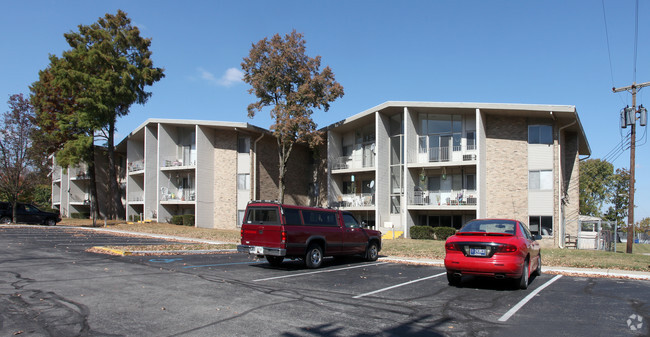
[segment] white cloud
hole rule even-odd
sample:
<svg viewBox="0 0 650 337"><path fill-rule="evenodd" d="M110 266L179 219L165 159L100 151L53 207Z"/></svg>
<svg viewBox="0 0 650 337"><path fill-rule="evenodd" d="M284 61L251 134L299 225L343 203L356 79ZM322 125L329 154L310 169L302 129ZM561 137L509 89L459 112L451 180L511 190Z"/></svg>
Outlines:
<svg viewBox="0 0 650 337"><path fill-rule="evenodd" d="M197 68L200 75L200 78L212 84L227 87L229 87L237 83L242 82L243 76L244 75L242 71L236 68L231 68L227 69L223 75L219 79L212 73L202 68Z"/></svg>

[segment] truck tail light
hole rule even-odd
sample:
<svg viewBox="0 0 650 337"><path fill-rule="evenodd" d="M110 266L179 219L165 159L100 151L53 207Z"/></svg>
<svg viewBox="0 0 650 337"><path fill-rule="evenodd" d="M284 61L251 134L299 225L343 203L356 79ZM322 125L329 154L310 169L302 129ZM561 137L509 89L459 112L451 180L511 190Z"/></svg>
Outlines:
<svg viewBox="0 0 650 337"><path fill-rule="evenodd" d="M243 239L244 234L244 230L242 228L240 231L240 239Z"/></svg>
<svg viewBox="0 0 650 337"><path fill-rule="evenodd" d="M282 244L286 244L287 240L287 235L286 231L281 231L281 242Z"/></svg>
<svg viewBox="0 0 650 337"><path fill-rule="evenodd" d="M496 253L513 253L517 251L517 246L509 244L502 244L497 248Z"/></svg>

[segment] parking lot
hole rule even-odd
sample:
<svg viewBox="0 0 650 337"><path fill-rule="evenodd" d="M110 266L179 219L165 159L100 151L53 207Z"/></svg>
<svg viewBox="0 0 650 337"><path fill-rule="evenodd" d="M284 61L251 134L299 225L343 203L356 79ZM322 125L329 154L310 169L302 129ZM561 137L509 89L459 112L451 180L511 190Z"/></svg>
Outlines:
<svg viewBox="0 0 650 337"><path fill-rule="evenodd" d="M532 280L528 290L515 290L505 281L465 278L460 288L447 285L444 268L379 261L370 263L356 258L326 259L321 269L307 269L298 261L288 261L278 268L244 254L232 253L199 255L111 256L85 252L89 247L100 245L158 244L161 240L55 227L0 227L0 335L11 335L21 331L26 335L151 336L418 336L454 335L493 336L518 334L537 335L648 335L650 281L560 276L544 274Z"/></svg>

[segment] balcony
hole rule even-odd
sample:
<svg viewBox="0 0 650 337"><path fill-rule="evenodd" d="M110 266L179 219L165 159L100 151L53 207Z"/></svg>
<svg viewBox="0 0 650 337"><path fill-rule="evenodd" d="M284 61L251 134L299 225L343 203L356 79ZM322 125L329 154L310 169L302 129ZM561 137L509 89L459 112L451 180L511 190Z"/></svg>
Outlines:
<svg viewBox="0 0 650 337"><path fill-rule="evenodd" d="M81 195L70 194L70 204L77 205L90 205L90 194L86 193L83 196Z"/></svg>
<svg viewBox="0 0 650 337"><path fill-rule="evenodd" d="M374 193L362 193L358 194L342 194L337 196L337 201L333 203L333 207L338 207L346 209L351 209L355 208L357 209L364 208L362 209L374 208L375 202Z"/></svg>
<svg viewBox="0 0 650 337"><path fill-rule="evenodd" d="M374 168L375 164L375 153L371 152L365 155L361 155L343 156L339 157L334 160L333 170L355 170L359 169L361 170L366 169L370 169Z"/></svg>
<svg viewBox="0 0 650 337"><path fill-rule="evenodd" d="M475 190L468 190L464 189L462 190L436 191L414 191L410 196L409 205L416 206L430 206L437 207L442 206L447 207L470 206L477 206L477 194Z"/></svg>
<svg viewBox="0 0 650 337"><path fill-rule="evenodd" d="M196 193L194 189L182 188L178 188L178 189L162 187L161 190L161 203L194 203L196 199Z"/></svg>
<svg viewBox="0 0 650 337"><path fill-rule="evenodd" d="M131 203L143 203L144 201L144 199L143 192L132 192L128 194L128 202Z"/></svg>
<svg viewBox="0 0 650 337"><path fill-rule="evenodd" d="M71 175L71 180L88 180L90 179L90 175L89 173L85 171L80 170L75 173L77 174Z"/></svg>
<svg viewBox="0 0 650 337"><path fill-rule="evenodd" d="M426 136L420 136L418 139L418 148L409 150L409 163L433 163L456 162L476 162L477 149L475 144L471 144L464 146L459 145L449 146L429 146L429 138Z"/></svg>
<svg viewBox="0 0 650 337"><path fill-rule="evenodd" d="M144 160L135 160L137 161L132 161L128 163L128 172L130 173L134 172L143 171L144 169Z"/></svg>
<svg viewBox="0 0 650 337"><path fill-rule="evenodd" d="M186 158L166 157L161 160L161 168L173 170L174 169L190 169L196 167L196 160L190 160Z"/></svg>

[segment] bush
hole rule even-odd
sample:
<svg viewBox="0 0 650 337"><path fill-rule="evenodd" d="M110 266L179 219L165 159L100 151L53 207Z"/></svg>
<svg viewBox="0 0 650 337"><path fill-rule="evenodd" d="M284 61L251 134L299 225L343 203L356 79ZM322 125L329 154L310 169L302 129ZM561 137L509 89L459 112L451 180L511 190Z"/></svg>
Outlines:
<svg viewBox="0 0 650 337"><path fill-rule="evenodd" d="M90 217L90 213L86 212L81 212L79 213L71 213L70 216L71 218L76 219L89 219Z"/></svg>
<svg viewBox="0 0 650 337"><path fill-rule="evenodd" d="M419 239L432 240L435 238L434 235L434 228L429 226L413 226L410 230L410 235L412 239Z"/></svg>
<svg viewBox="0 0 650 337"><path fill-rule="evenodd" d="M434 235L437 240L441 240L444 241L449 237L455 234L456 233L456 229L452 227L434 227L433 230Z"/></svg>
<svg viewBox="0 0 650 337"><path fill-rule="evenodd" d="M171 223L177 225L183 225L183 216L181 215L173 215L171 219Z"/></svg>
<svg viewBox="0 0 650 337"><path fill-rule="evenodd" d="M188 215L183 215L183 225L188 226L194 226L195 218L195 216L190 214L186 214Z"/></svg>
<svg viewBox="0 0 650 337"><path fill-rule="evenodd" d="M133 222L137 222L141 220L140 217L140 215L131 215L130 217L130 221Z"/></svg>

